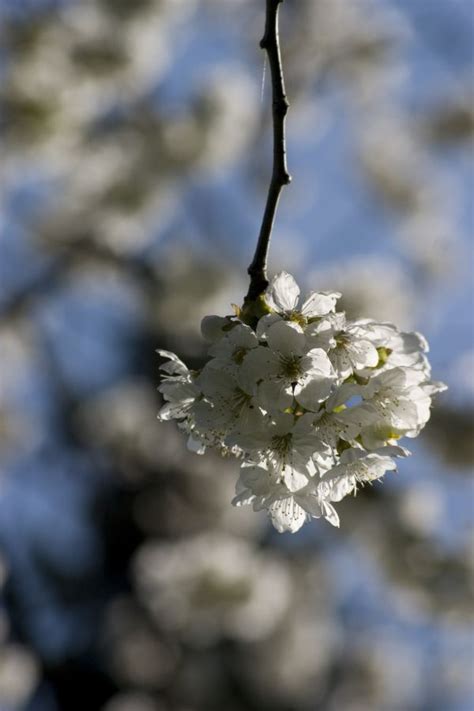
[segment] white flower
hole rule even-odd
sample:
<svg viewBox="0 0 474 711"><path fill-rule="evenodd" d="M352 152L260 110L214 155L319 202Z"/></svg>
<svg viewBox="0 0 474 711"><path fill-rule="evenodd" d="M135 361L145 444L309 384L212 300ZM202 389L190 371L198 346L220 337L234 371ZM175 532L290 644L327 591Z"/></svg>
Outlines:
<svg viewBox="0 0 474 711"><path fill-rule="evenodd" d="M265 464L252 466L243 466L236 487L236 495L232 502L235 506L239 506L251 504L255 511L267 510L274 526L279 532L289 531L293 533L300 529L303 524L313 518L325 517L335 526L339 526L339 518L331 503L322 496L319 491L319 480L313 480L295 492L289 492L283 483L276 481L272 473Z"/></svg>
<svg viewBox="0 0 474 711"><path fill-rule="evenodd" d="M199 390L195 385L191 374L186 365L174 354L165 350L156 350L163 357L169 359L169 362L161 365L160 369L164 372L163 381L158 388L167 402L160 410L158 417L161 421L186 418L199 394Z"/></svg>
<svg viewBox="0 0 474 711"><path fill-rule="evenodd" d="M305 409L317 411L321 402L329 396L336 376L326 353L320 348L308 349L305 335L298 330L297 325L290 322L280 321L271 325L266 332L266 346L260 346L252 350L244 359L242 365L242 376L248 384L258 383L258 398L262 408L268 411L282 411L293 406L293 399Z"/></svg>
<svg viewBox="0 0 474 711"><path fill-rule="evenodd" d="M262 416L259 423L246 433L232 435L229 439L229 443L236 445L249 454L249 460L259 463L264 462L268 468L271 476L277 484L282 483L287 487L288 491L293 492L305 486L309 479L317 473L318 465L323 468L328 454L328 447L318 440L312 422L313 418L310 414L295 418L292 414L280 413L272 416Z"/></svg>
<svg viewBox="0 0 474 711"><path fill-rule="evenodd" d="M313 422L319 438L328 445L331 449L336 450L341 441L352 442L360 433L360 427L352 421L345 421L341 417L337 407L335 412L327 408L330 400L325 403L325 407L318 413L315 413Z"/></svg>
<svg viewBox="0 0 474 711"><path fill-rule="evenodd" d="M360 404L346 409L339 413L338 419L346 424L357 425L365 447L372 449L381 446L388 440L397 439L403 436L413 437L417 436L430 417L431 395L434 389L440 391L435 384L427 385L423 371L415 369L395 368L390 370L384 370L374 375L368 384L359 388L359 392L364 399Z"/></svg>
<svg viewBox="0 0 474 711"><path fill-rule="evenodd" d="M321 495L332 501L340 501L347 495L356 491L357 487L366 483L370 483L381 478L387 471L396 469L396 465L391 456L408 456L409 452L404 448L393 446L386 446L374 452L367 452L362 448L358 449L352 448L344 450L340 457L340 463L325 474L319 486Z"/></svg>
<svg viewBox="0 0 474 711"><path fill-rule="evenodd" d="M187 445L189 450L199 454L204 454L205 447L201 439L196 437L194 432L195 428L193 410L201 395L199 390L195 383L194 376L184 363L174 354L165 350L158 349L157 351L162 357L170 359L168 363L161 364L160 368L163 372L162 382L158 388L166 402L159 411L158 416L159 421L166 421L172 419L178 420L178 425L189 434Z"/></svg>
<svg viewBox="0 0 474 711"><path fill-rule="evenodd" d="M242 324L236 324L208 349L209 355L213 357L212 365L216 368L231 370L236 373L248 352L258 347L259 343L258 339L255 333L249 326Z"/></svg>
<svg viewBox="0 0 474 711"><path fill-rule="evenodd" d="M360 371L366 368L375 368L379 362L379 354L375 346L364 331L360 323L347 324L344 315L339 313L330 315L320 322L309 326L305 333L313 345L328 349L328 357L340 379L344 380L354 372Z"/></svg>
<svg viewBox="0 0 474 711"><path fill-rule="evenodd" d="M258 414L258 409L251 389L247 390L243 388L234 374L215 368L215 361L210 361L195 380L204 398L199 401L194 408L194 420L195 428L207 442L213 442L216 447L224 441L228 434L236 429L240 431L252 428L254 419Z"/></svg>
<svg viewBox="0 0 474 711"><path fill-rule="evenodd" d="M423 370L428 378L430 374L430 367L425 354L430 349L426 340L419 332L401 332L391 323L379 323L369 320L358 320L354 325L364 333L364 338L368 339L378 350L380 361L379 366L384 369L388 369L400 366Z"/></svg>
<svg viewBox="0 0 474 711"><path fill-rule="evenodd" d="M377 413L380 421L387 422L395 428L410 436L416 436L429 419L431 401L430 397L421 386L425 382L424 374L419 370L398 367L380 372L372 378L367 388L367 393L374 392L369 401Z"/></svg>
<svg viewBox="0 0 474 711"><path fill-rule="evenodd" d="M159 351L169 362L161 366L164 376L159 389L166 401L160 412L160 419L177 419L179 426L189 434L188 447L201 454L207 446L239 457L242 463L234 505L252 504L255 510L265 509L278 531L296 531L310 518L324 517L336 527L340 522L333 505L365 483L380 479L386 472L395 469L394 458L409 454L396 442L403 436L416 437L428 420L433 396L444 389L445 385L430 381L430 366L426 356L429 347L421 334L400 332L393 324L364 319L349 321L343 312L334 312L338 293L312 292L299 308L299 289L291 276L284 271L273 279L264 296L271 313L261 317L253 329L235 316L204 318L202 325L203 334L209 342L209 359L200 371L192 372L172 353Z"/></svg>
<svg viewBox="0 0 474 711"><path fill-rule="evenodd" d="M283 270L272 279L265 293L265 301L273 313L262 318L257 331L257 335L261 335L267 326L281 319L294 322L301 328L312 319L318 318L334 311L336 301L342 295L338 292L310 292L298 309L300 290L293 277Z"/></svg>

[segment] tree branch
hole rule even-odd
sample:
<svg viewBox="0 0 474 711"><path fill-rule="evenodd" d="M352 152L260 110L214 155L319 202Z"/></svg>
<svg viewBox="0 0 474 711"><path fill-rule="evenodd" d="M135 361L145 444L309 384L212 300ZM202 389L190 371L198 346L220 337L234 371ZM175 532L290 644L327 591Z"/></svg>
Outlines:
<svg viewBox="0 0 474 711"><path fill-rule="evenodd" d="M245 301L254 301L261 295L268 285L267 270L267 259L273 224L282 187L290 183L291 177L288 172L286 160L285 125L285 119L289 105L286 95L279 43L278 22L279 6L284 0L266 0L266 19L264 35L259 46L267 52L271 72L272 94L273 148L273 169L265 208L257 245L253 260L248 269L250 277L250 285Z"/></svg>

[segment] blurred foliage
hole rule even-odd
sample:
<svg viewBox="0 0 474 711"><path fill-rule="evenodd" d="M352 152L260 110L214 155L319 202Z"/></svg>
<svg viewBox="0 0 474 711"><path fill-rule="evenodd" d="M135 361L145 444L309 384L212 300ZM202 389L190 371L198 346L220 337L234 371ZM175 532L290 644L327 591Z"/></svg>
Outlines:
<svg viewBox="0 0 474 711"><path fill-rule="evenodd" d="M450 350L446 369L455 394L438 403L421 448L400 474L342 504L343 529L335 532L321 522L292 537L271 533L263 516L230 507L236 463L209 455L199 458L186 452L176 427L157 423L155 348L178 350L195 368L203 364L198 322L207 313L225 313L246 291L246 273L266 189L269 166L268 86L260 99L258 40L263 26L263 6L248 0L69 0L53 2L1 2L2 37L0 107L2 220L0 248L2 381L0 391L0 440L3 475L0 509L4 614L0 620L0 708L31 711L357 711L361 709L465 711L472 703L472 638L469 634L472 569L472 493L465 475L472 466L473 380ZM452 179L469 150L473 126L468 62L448 73L445 65L462 55L461 30L470 2L449 4L461 38L454 48L442 4L420 0L286 0L282 8L282 44L290 99L289 146L292 174L303 176L284 197L274 243L274 262L301 270L313 286L341 289L348 314L393 320L410 329L436 314L438 292L447 300L463 279L466 250L463 198ZM371 250L359 247L360 236L374 224L388 226ZM330 159L344 145L339 183L332 183ZM364 202L360 213L352 213L347 188ZM449 329L458 299L439 328ZM288 229L305 230L310 247Z"/></svg>

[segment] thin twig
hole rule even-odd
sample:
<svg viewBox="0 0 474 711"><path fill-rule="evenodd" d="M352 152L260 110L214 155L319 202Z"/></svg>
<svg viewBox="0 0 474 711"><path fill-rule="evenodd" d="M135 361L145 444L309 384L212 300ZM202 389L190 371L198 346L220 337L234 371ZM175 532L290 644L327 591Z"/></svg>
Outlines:
<svg viewBox="0 0 474 711"><path fill-rule="evenodd" d="M267 259L273 224L282 187L290 183L291 177L288 172L286 160L285 125L285 119L289 105L286 95L279 43L278 22L279 6L284 0L266 0L266 19L264 35L259 46L267 52L271 74L272 96L273 142L273 170L257 245L253 260L248 269L250 277L250 285L245 301L254 301L261 295L268 285L267 270Z"/></svg>

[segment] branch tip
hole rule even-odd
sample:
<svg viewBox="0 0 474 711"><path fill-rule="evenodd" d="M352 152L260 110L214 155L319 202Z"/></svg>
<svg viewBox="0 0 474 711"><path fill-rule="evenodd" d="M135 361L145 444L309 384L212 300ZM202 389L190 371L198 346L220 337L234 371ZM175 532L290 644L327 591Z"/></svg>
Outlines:
<svg viewBox="0 0 474 711"><path fill-rule="evenodd" d="M266 0L266 14L264 35L260 41L260 47L267 52L271 72L272 92L273 152L273 168L263 217L255 253L251 264L248 269L250 277L250 283L245 302L256 300L261 295L268 285L267 272L267 259L273 225L280 194L283 187L291 182L291 177L287 170L286 157L285 120L289 105L285 90L283 71L279 44L278 21L278 13L279 5L285 0Z"/></svg>

